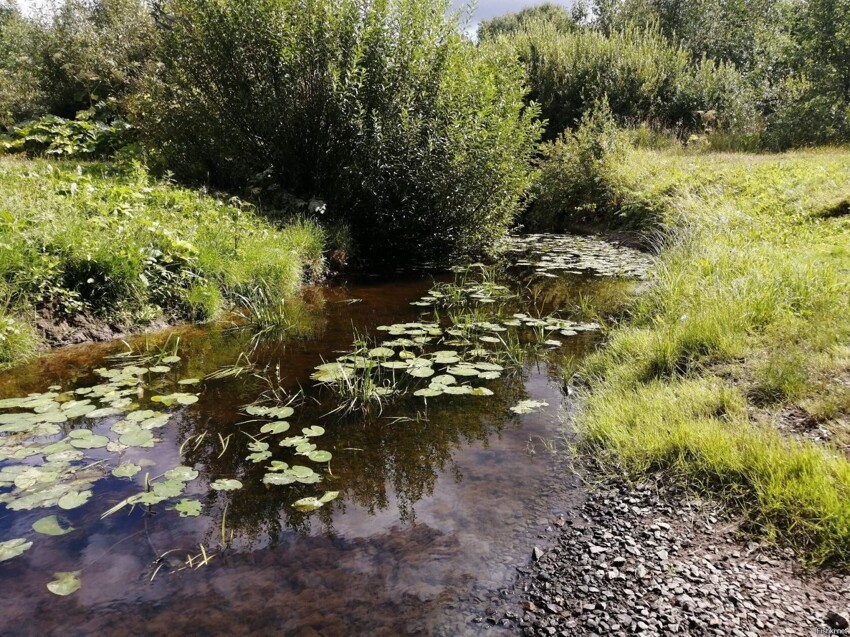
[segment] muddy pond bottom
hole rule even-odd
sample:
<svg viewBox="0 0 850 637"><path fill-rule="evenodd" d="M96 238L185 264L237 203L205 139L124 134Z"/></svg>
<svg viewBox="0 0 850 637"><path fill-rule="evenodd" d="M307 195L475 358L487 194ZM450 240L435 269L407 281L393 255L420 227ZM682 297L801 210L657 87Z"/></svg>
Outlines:
<svg viewBox="0 0 850 637"><path fill-rule="evenodd" d="M113 358L127 349L124 343L68 347L0 376L0 399L6 399L0 451L0 624L1 635L476 635L489 629L472 621L531 558L535 529L580 497L569 473L561 422L571 405L563 389L563 365L581 358L599 342L598 332L568 320L568 308L597 299L604 305L633 285L631 280L576 271L551 275L523 251L520 270L452 275L418 275L390 281L367 278L308 291L291 308L282 334L216 326L181 329L132 341L133 356ZM384 393L366 412L344 410L346 388L374 370ZM558 263L569 262L562 247Z"/></svg>

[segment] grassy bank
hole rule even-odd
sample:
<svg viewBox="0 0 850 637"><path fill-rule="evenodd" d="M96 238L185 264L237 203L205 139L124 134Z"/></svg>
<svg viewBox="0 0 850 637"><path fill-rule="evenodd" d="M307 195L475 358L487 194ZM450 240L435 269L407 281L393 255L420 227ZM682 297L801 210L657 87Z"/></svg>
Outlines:
<svg viewBox="0 0 850 637"><path fill-rule="evenodd" d="M672 152L630 151L616 170L617 200L635 210L656 210L667 238L647 292L636 302L624 324L612 333L609 345L588 360L582 373L589 386L581 419L586 446L599 455L607 469L635 477L659 470L708 494L720 496L744 514L746 528L790 545L813 563L850 563L850 465L844 452L850 441L850 158L850 151L826 150L779 155L689 155ZM829 432L830 442L812 441L812 431Z"/></svg>
<svg viewBox="0 0 850 637"><path fill-rule="evenodd" d="M244 297L253 300L278 299L297 290L306 274L320 272L324 235L317 224L293 220L280 227L269 224L248 207L236 201L225 203L206 195L150 178L143 169L102 163L86 163L0 158L0 367L30 356L42 343L35 322L58 322L77 316L121 326L140 327L155 321L208 320Z"/></svg>

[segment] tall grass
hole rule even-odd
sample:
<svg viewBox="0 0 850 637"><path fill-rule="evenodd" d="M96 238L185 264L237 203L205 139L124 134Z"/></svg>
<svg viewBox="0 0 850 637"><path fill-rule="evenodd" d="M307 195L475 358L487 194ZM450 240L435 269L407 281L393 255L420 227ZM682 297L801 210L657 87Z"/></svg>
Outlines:
<svg viewBox="0 0 850 637"><path fill-rule="evenodd" d="M154 320L207 320L258 287L274 302L295 291L306 276L321 274L324 233L315 222L296 219L278 227L263 220L252 208L234 200L227 203L150 178L143 169L96 163L69 164L46 161L28 161L0 158L0 280L8 292L8 305L27 315L40 312L56 320L79 314L131 325ZM10 354L1 357L7 363L19 356Z"/></svg>
<svg viewBox="0 0 850 637"><path fill-rule="evenodd" d="M823 210L850 196L850 154L839 151L772 156L732 155L688 155L631 150L619 171L635 197L656 196L662 204L666 242L647 292L632 307L628 324L614 333L609 345L588 359L581 372L590 389L580 421L589 447L599 451L609 467L634 475L661 470L703 491L723 497L744 512L753 529L792 546L813 563L850 561L850 465L839 450L780 435L777 428L791 408L820 419L840 437L848 403L827 400L850 376L850 363L845 351L850 332L850 219L846 216L823 217Z"/></svg>

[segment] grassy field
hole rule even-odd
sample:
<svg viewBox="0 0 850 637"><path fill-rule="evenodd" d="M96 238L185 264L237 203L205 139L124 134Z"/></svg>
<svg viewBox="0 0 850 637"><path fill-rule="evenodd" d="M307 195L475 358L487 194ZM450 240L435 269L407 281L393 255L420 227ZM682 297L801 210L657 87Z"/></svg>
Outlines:
<svg viewBox="0 0 850 637"><path fill-rule="evenodd" d="M56 322L77 314L127 326L141 326L157 320L208 320L235 302L275 300L295 291L306 276L321 271L324 234L319 225L294 219L281 227L273 226L239 201L222 202L212 197L150 178L142 168L107 164L0 158L0 367L30 356L40 345L40 336L34 327L37 315Z"/></svg>
<svg viewBox="0 0 850 637"><path fill-rule="evenodd" d="M706 494L718 495L743 514L747 529L795 548L810 563L850 563L850 465L846 455L850 438L850 152L839 149L776 155L711 154L691 155L678 152L630 151L616 173L619 200L634 203L635 209L659 210L665 242L647 292L636 301L623 324L613 331L608 345L589 359L581 372L589 387L580 421L585 443L610 471L636 477L659 471ZM829 432L827 441L813 441L813 432Z"/></svg>

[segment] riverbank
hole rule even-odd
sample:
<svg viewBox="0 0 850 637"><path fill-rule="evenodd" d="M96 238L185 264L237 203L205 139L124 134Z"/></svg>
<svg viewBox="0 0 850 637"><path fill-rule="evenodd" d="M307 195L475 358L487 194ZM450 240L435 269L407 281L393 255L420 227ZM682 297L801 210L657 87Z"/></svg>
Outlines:
<svg viewBox="0 0 850 637"><path fill-rule="evenodd" d="M105 339L181 321L208 321L234 305L257 305L294 293L305 279L321 276L323 265L324 231L315 223L294 219L277 226L260 217L250 206L234 199L227 202L153 178L140 167L107 163L30 160L0 157L0 367L22 361L46 345Z"/></svg>
<svg viewBox="0 0 850 637"><path fill-rule="evenodd" d="M653 208L660 211L665 243L645 293L636 301L623 324L612 332L607 346L587 360L579 375L585 385L582 411L577 420L583 449L597 458L604 473L636 480L660 473L670 482L717 498L742 517L740 526L754 536L789 547L809 565L846 564L850 559L850 469L846 454L850 440L850 203L850 153L838 149L777 155L689 154L632 150L616 175L619 202L655 201Z"/></svg>

